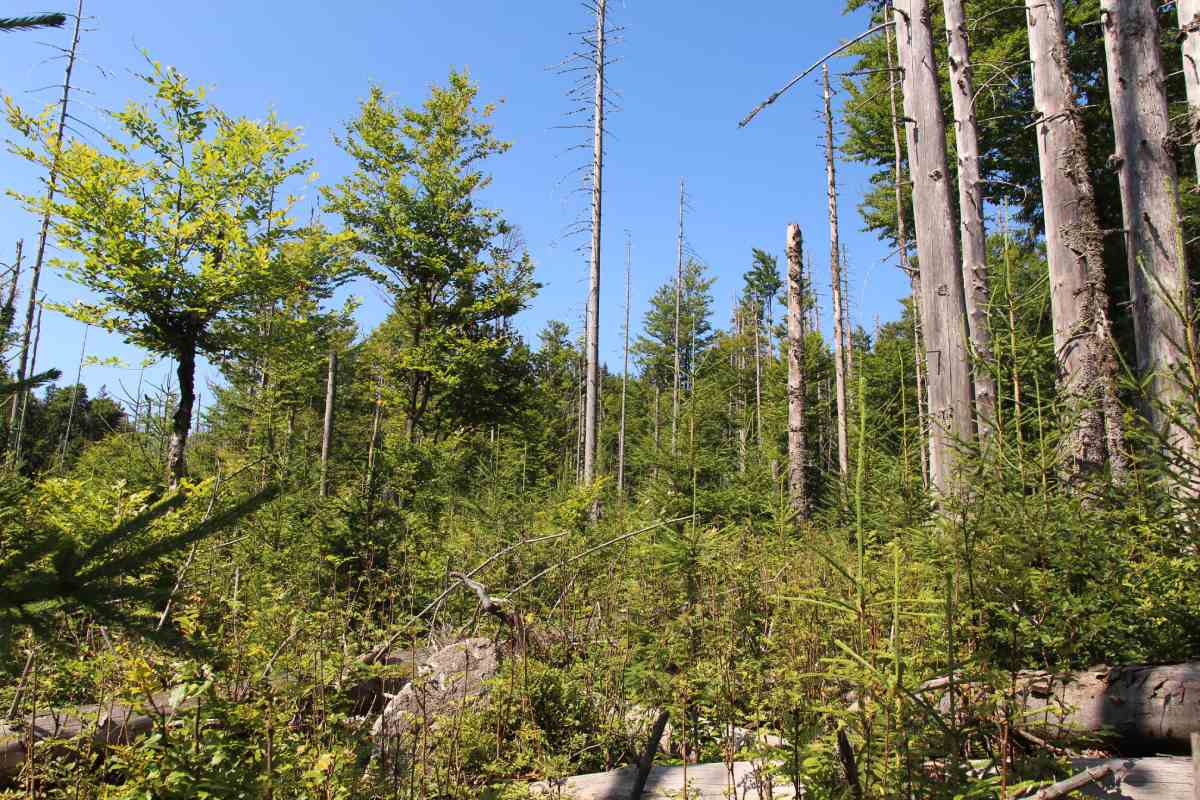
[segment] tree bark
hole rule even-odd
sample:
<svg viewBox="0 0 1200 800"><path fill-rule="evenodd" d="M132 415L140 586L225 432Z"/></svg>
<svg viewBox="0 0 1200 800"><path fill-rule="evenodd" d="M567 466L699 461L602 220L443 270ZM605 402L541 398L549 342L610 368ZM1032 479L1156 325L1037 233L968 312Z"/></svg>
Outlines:
<svg viewBox="0 0 1200 800"><path fill-rule="evenodd" d="M598 412L600 399L599 352L599 310L602 204L603 145L606 0L598 0L596 7L596 22L594 48L593 155L591 194L592 198L592 219L586 330L586 378L585 423L582 482L587 486L595 481L598 440Z"/></svg>
<svg viewBox="0 0 1200 800"><path fill-rule="evenodd" d="M321 446L319 496L326 497L328 493L328 462L332 443L335 411L338 358L336 350L330 352L328 362L326 391Z"/></svg>
<svg viewBox="0 0 1200 800"><path fill-rule="evenodd" d="M169 436L166 460L166 478L169 486L173 489L187 476L186 447L190 432L195 395L194 387L196 360L196 344L193 339L176 353L177 363L176 373L179 387L179 399L172 421L172 428Z"/></svg>
<svg viewBox="0 0 1200 800"><path fill-rule="evenodd" d="M788 478L791 506L799 519L806 518L809 508L805 471L806 441L806 428L803 311L804 285L802 253L803 246L801 230L797 224L790 224L787 229L788 283L788 335L789 339L788 372Z"/></svg>
<svg viewBox="0 0 1200 800"><path fill-rule="evenodd" d="M1183 37L1182 48L1182 63L1189 109L1190 134L1197 174L1197 179L1200 183L1200 0L1176 0L1179 27Z"/></svg>
<svg viewBox="0 0 1200 800"><path fill-rule="evenodd" d="M892 51L895 14L891 8L892 26L885 30L887 52L890 108L894 155L893 172L894 201L896 206L897 240L900 267L908 276L910 281L916 400L920 467L922 487L927 490L929 485L928 456L929 452L925 408L926 403L923 361L921 354L921 341L919 301L920 295L919 273L911 265L908 257L909 243L902 188L904 172L903 167L902 138L895 91L896 81L894 73L896 69Z"/></svg>
<svg viewBox="0 0 1200 800"><path fill-rule="evenodd" d="M955 118L960 232L962 252L962 277L973 356L975 419L981 446L986 447L993 432L996 410L996 384L992 371L991 333L988 323L989 290L986 241L979 161L978 133L975 112L974 87L966 21L962 0L944 0L944 11L949 47L950 84Z"/></svg>
<svg viewBox="0 0 1200 800"><path fill-rule="evenodd" d="M939 97L937 66L935 62L928 0L896 0L898 63L903 72L903 102L916 227L917 246L921 276L921 315L926 355L930 441L930 475L933 491L945 495L956 490L959 460L957 443L973 441L972 390L959 243L947 221L953 219L946 153L945 122Z"/></svg>
<svg viewBox="0 0 1200 800"><path fill-rule="evenodd" d="M1190 429L1194 422L1194 398L1189 398L1180 374L1192 364L1195 344L1191 328L1190 293L1179 212L1178 177L1171 134L1159 41L1156 0L1101 0L1101 14L1107 60L1108 83L1116 143L1115 160L1119 175L1139 374L1148 379L1148 420L1163 437L1170 460L1195 459L1197 447Z"/></svg>
<svg viewBox="0 0 1200 800"><path fill-rule="evenodd" d="M841 251L839 233L837 188L834 155L834 142L829 73L827 64L823 69L823 85L824 119L826 131L826 160L828 213L830 229L830 259L833 320L837 445L839 475L844 483L849 477L848 432L846 378L847 355L845 348L846 338L842 288Z"/></svg>
<svg viewBox="0 0 1200 800"><path fill-rule="evenodd" d="M1051 293L1051 307L1060 386L1070 429L1060 458L1068 478L1096 471L1109 459L1115 472L1124 472L1124 432L1115 388L1116 362L1107 316L1108 299L1103 262L1103 234L1099 227L1093 189L1087 165L1087 145L1068 68L1061 0L1025 0L1038 135L1039 158Z"/></svg>

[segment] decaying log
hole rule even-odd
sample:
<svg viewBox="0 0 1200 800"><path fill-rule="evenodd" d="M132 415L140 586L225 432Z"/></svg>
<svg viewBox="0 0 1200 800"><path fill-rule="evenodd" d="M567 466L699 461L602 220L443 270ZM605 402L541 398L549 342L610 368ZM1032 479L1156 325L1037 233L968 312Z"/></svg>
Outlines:
<svg viewBox="0 0 1200 800"><path fill-rule="evenodd" d="M743 798L757 798L766 794L763 778L764 766L750 762L733 762L732 779L726 763L718 762L684 766L656 766L650 771L642 798L686 798L700 800L726 800L730 797ZM639 770L635 765L619 769L535 783L530 786L532 796L568 797L574 800L629 800ZM775 800L786 800L796 796L790 784L772 786L771 797ZM684 794L685 774L687 790Z"/></svg>
<svg viewBox="0 0 1200 800"><path fill-rule="evenodd" d="M1050 741L1072 741L1083 735L1101 739L1126 755L1188 752L1190 733L1200 732L1200 661L1158 666L1135 665L1110 667L1102 665L1074 673L1056 674L1040 671L1025 671L1018 674L1014 694L1019 727ZM927 693L945 688L948 682L943 677L923 685L919 691ZM980 685L965 679L954 683L965 692L978 690ZM948 712L950 698L943 694L939 702L940 711Z"/></svg>
<svg viewBox="0 0 1200 800"><path fill-rule="evenodd" d="M1190 759L1173 757L1146 757L1125 759L1101 759L1075 758L1071 760L1072 769L1097 771L1105 767L1111 768L1109 774L1096 782L1092 782L1080 788L1079 793L1085 796L1125 800L1181 800L1192 797L1193 783L1190 774Z"/></svg>
<svg viewBox="0 0 1200 800"><path fill-rule="evenodd" d="M0 723L0 776L18 770L28 757L28 745L31 735L35 743L47 741L68 741L90 734L93 750L101 753L109 744L127 744L149 733L158 721L171 719L177 714L195 706L195 698L173 700L172 691L163 691L151 695L145 703L131 704L116 701L54 710L24 717L13 723Z"/></svg>
<svg viewBox="0 0 1200 800"><path fill-rule="evenodd" d="M496 646L490 639L473 638L448 645L433 652L418 667L418 674L390 699L373 727L372 734L375 738L402 736L439 717L454 713L483 695L486 681L496 674L499 663Z"/></svg>
<svg viewBox="0 0 1200 800"><path fill-rule="evenodd" d="M1084 787L1102 780L1114 772L1111 765L1106 764L1095 768L1088 768L1067 779L1055 783L1039 791L1031 797L1035 800L1056 800Z"/></svg>

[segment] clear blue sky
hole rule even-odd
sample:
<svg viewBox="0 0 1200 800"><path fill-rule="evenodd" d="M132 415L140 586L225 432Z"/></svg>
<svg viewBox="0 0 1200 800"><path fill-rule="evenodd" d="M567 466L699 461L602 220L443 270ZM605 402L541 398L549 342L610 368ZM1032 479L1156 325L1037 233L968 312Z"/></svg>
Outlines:
<svg viewBox="0 0 1200 800"><path fill-rule="evenodd" d="M212 87L211 99L231 113L260 116L271 110L300 128L323 183L336 181L348 164L330 137L352 113L371 82L377 82L404 104L417 105L451 68L468 68L485 101L499 101L495 127L514 147L491 164L494 180L485 199L521 228L545 288L517 324L530 340L548 319L561 318L578 328L585 296L586 240L564 234L584 208L573 171L587 162L587 133L562 129L568 80L553 69L576 45L570 34L593 24L582 5L564 0L334 3L321 0L180 3L175 0L89 0L76 84L84 91L72 112L100 128L110 128L101 112L145 96L133 73L143 65L140 49ZM754 245L783 256L786 223L800 222L815 269L824 323L828 326L828 232L817 76L808 79L741 131L735 124L749 109L805 66L867 25L865 14L842 15L840 0L681 3L658 0L610 0L612 22L624 28L609 75L620 108L608 122L601 323L602 356L615 371L620 369L625 230L633 235L633 331L655 286L668 282L674 271L678 180L686 177L689 197L687 244L716 274L716 325L727 325L730 305ZM868 182L864 171L843 163L841 167L843 238L850 260L852 316L864 328L896 317L907 286L884 245L865 233L855 207ZM55 101L56 90L33 91L61 81L62 62L46 43L66 47L70 31L7 34L0 43L0 88L29 109ZM122 398L135 387L142 355L115 337L92 330L87 346L90 356L120 356L130 368L87 367L84 382ZM66 381L73 380L83 325L47 312L39 364L61 367ZM23 235L29 254L36 238L36 222L7 197L0 199L0 261L9 262L14 239ZM12 156L4 153L4 188L35 192L38 176ZM51 299L65 303L82 296L82 290L51 273L42 282ZM365 328L380 320L383 310L377 291L364 285L360 319ZM5 14L41 10L41 1L4 3ZM147 380L165 372L161 364L146 371ZM201 380L219 377L206 366Z"/></svg>

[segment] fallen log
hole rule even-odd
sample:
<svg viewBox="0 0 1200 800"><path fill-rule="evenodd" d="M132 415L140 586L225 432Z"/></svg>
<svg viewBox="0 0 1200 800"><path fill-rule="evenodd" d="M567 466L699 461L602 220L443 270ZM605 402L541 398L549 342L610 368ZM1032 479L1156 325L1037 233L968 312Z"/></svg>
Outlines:
<svg viewBox="0 0 1200 800"><path fill-rule="evenodd" d="M1091 782L1077 790L1084 796L1124 800L1184 800L1192 797L1193 788L1190 759L1177 757L1146 757L1123 759L1075 758L1071 760L1072 769L1097 771L1106 767L1110 768L1109 774L1097 782Z"/></svg>
<svg viewBox="0 0 1200 800"><path fill-rule="evenodd" d="M195 698L184 699L169 690L152 694L145 703L131 704L114 701L102 704L83 705L69 709L58 709L24 717L12 723L0 723L0 775L17 771L29 758L29 742L67 741L90 735L94 751L101 752L112 744L127 744L149 733L157 722L171 720L179 713L195 706Z"/></svg>
<svg viewBox="0 0 1200 800"><path fill-rule="evenodd" d="M1024 671L1018 674L1013 692L1017 726L1049 741L1076 741L1083 737L1097 738L1126 755L1189 752L1189 734L1200 731L1200 661L1169 665L1098 666L1074 673L1052 673L1041 671ZM918 693L942 692L937 708L946 715L950 709L947 678L938 678L919 687ZM978 682L955 678L956 705L963 710L963 694L982 688Z"/></svg>
<svg viewBox="0 0 1200 800"><path fill-rule="evenodd" d="M732 773L724 762L683 766L656 766L649 771L642 796L643 800L686 797L697 800L726 800L730 797L749 798L767 796L763 766L752 762L733 762ZM606 772L578 775L556 780L540 781L529 786L532 796L568 797L578 800L629 800L638 774L638 766L629 766ZM797 797L790 783L772 786L771 797L775 800L784 800Z"/></svg>

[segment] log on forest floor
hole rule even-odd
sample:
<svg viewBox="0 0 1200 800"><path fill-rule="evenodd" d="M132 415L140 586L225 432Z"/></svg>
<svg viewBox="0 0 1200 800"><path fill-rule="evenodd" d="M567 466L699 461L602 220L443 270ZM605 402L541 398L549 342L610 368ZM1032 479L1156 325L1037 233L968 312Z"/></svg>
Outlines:
<svg viewBox="0 0 1200 800"><path fill-rule="evenodd" d="M656 766L652 768L644 790L643 798L686 798L698 800L725 800L730 797L747 798L769 796L776 800L796 797L793 787L785 778L781 784L777 776L768 796L762 766L749 762L734 762L732 777L726 763L719 762L685 766ZM629 800L637 773L637 766L629 766L611 771L573 776L560 780L536 782L529 787L534 796L571 798L575 800ZM685 778L687 790L684 794Z"/></svg>
<svg viewBox="0 0 1200 800"><path fill-rule="evenodd" d="M1108 798L1112 800L1189 800L1193 795L1192 760L1184 757L1145 757L1121 759L1075 758L1071 760L1072 768L1081 771L1087 769L1095 770L1106 765L1112 767L1112 776L1077 790L1085 796Z"/></svg>
<svg viewBox="0 0 1200 800"><path fill-rule="evenodd" d="M1018 726L1042 738L1057 741L1075 741L1083 735L1104 740L1126 755L1190 752L1190 733L1200 732L1200 661L1160 666L1099 666L1073 673L1059 674L1037 671L1018 673L1014 699L1019 717ZM943 712L949 712L948 679L940 678L923 685L922 692L943 691L938 704ZM978 684L966 681L956 684L958 709L970 708L969 697L963 698L959 693L981 688Z"/></svg>

